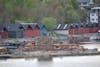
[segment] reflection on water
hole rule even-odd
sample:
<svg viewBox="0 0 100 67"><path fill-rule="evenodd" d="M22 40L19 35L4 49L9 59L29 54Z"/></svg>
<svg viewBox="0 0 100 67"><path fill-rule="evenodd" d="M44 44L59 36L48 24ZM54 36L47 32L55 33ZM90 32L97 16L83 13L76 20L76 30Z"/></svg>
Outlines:
<svg viewBox="0 0 100 67"><path fill-rule="evenodd" d="M41 62L37 59L33 58L29 59L14 59L0 60L0 67L100 67L100 56L77 56L75 57L56 57L51 60L44 62L46 61L41 61ZM95 44L87 44L89 45L84 45L85 47L92 48L99 48L100 51L100 45L98 44L93 45Z"/></svg>
<svg viewBox="0 0 100 67"><path fill-rule="evenodd" d="M48 56L44 57L46 56L42 57L40 57L39 56L38 61L52 61L52 57Z"/></svg>

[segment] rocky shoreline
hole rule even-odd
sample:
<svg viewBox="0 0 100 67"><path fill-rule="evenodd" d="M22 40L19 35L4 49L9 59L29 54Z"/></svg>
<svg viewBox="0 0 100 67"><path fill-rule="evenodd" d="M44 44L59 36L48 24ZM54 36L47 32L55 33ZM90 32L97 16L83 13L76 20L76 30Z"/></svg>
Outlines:
<svg viewBox="0 0 100 67"><path fill-rule="evenodd" d="M68 56L87 56L100 55L100 51L97 51L93 49L91 49L91 51L82 52L80 51L81 52L70 51L66 51L62 50L58 51L40 51L26 52L15 52L15 54L10 54L0 55L0 58L33 58L46 57L55 57ZM19 53L19 54L18 55L18 53Z"/></svg>

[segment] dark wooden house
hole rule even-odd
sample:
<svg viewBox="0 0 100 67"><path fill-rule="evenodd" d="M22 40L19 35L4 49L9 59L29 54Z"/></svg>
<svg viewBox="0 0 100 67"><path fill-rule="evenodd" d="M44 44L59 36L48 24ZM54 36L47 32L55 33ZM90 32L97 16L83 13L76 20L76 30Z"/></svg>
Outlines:
<svg viewBox="0 0 100 67"><path fill-rule="evenodd" d="M48 34L47 27L43 24L39 24L40 30L41 37L42 36L47 36Z"/></svg>
<svg viewBox="0 0 100 67"><path fill-rule="evenodd" d="M5 23L1 25L0 26L0 38L6 39L9 38L25 38L23 37L27 38L31 38L41 36L47 36L47 29L45 25L41 24L19 24L21 23L13 24L9 23Z"/></svg>
<svg viewBox="0 0 100 67"><path fill-rule="evenodd" d="M22 29L21 25L17 24L12 24L8 23L7 25L7 23L3 25L3 28L5 28L4 31L6 29L7 30L8 38L21 38L25 36L23 36L24 32L23 27Z"/></svg>

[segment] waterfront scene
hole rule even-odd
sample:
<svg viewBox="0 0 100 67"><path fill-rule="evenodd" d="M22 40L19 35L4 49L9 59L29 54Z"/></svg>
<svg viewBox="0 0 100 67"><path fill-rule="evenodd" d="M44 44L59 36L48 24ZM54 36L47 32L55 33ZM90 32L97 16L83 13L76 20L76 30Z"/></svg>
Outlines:
<svg viewBox="0 0 100 67"><path fill-rule="evenodd" d="M40 61L36 58L24 58L10 59L4 59L0 60L0 67L34 67L32 66L37 67L74 67L72 66L79 67L100 67L100 55L97 55L93 56L78 56L72 57L74 56L67 57L63 56L65 57L53 57L53 59L51 60L42 60ZM100 44L86 44L83 46L90 48L99 48L100 51Z"/></svg>
<svg viewBox="0 0 100 67"><path fill-rule="evenodd" d="M100 0L0 0L0 67L100 67Z"/></svg>

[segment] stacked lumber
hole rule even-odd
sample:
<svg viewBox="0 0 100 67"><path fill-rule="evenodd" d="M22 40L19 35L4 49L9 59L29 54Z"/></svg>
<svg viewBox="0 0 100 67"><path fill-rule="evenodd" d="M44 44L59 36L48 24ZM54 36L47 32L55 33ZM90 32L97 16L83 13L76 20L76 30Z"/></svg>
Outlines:
<svg viewBox="0 0 100 67"><path fill-rule="evenodd" d="M6 54L7 53L7 49L4 47L0 47L0 54Z"/></svg>

